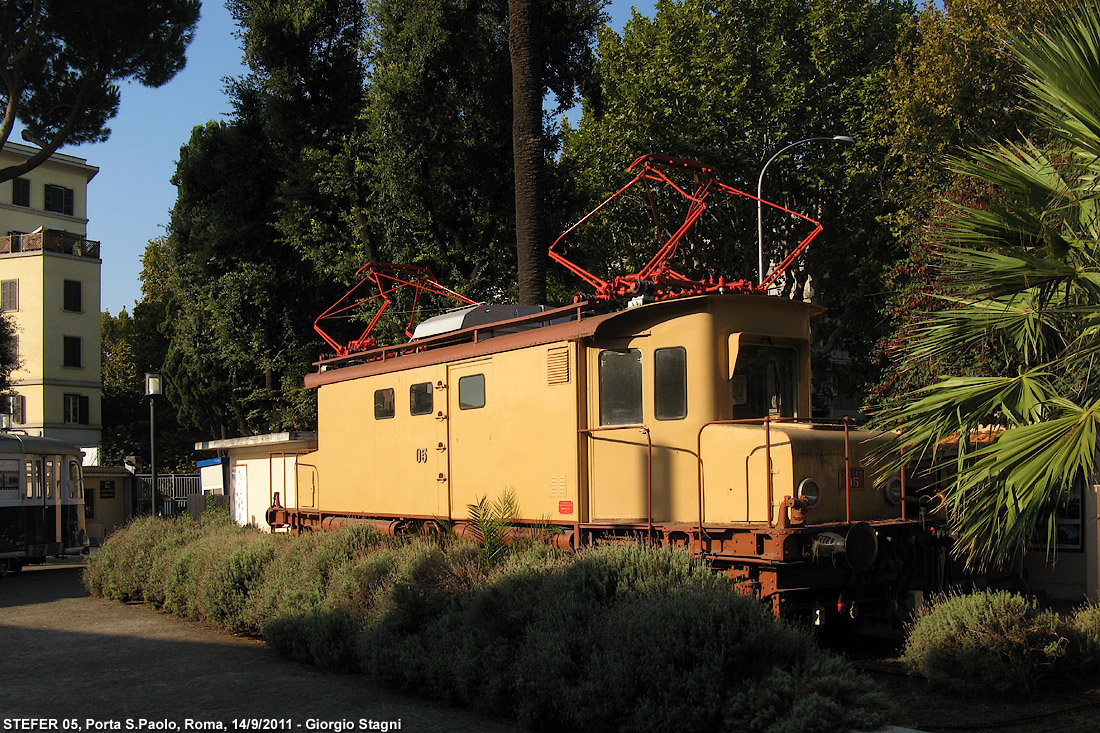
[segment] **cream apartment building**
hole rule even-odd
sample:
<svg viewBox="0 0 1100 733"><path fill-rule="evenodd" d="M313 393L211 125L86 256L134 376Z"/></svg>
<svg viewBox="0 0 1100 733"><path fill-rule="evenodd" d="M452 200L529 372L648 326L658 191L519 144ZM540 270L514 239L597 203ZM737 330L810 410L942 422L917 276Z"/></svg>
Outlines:
<svg viewBox="0 0 1100 733"><path fill-rule="evenodd" d="M100 243L87 240L87 184L99 170L78 157L55 153L47 162L17 179L0 183L0 308L16 325L19 365L13 375L14 388L6 400L9 425L26 433L64 440L86 449L86 463L95 463L101 438ZM0 152L0 167L25 160L36 152L36 148L7 141Z"/></svg>

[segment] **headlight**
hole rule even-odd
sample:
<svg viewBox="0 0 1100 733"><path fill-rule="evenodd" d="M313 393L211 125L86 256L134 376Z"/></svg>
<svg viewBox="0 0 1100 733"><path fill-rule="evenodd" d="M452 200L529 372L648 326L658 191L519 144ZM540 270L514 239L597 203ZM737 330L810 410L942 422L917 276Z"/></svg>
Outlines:
<svg viewBox="0 0 1100 733"><path fill-rule="evenodd" d="M813 478L805 478L799 485L797 489L797 498L801 500L807 508L811 508L815 506L819 503L821 496L821 490L819 485Z"/></svg>
<svg viewBox="0 0 1100 733"><path fill-rule="evenodd" d="M901 503L902 499L902 486L900 478L895 477L886 481L882 486L882 490L885 498L888 503L895 506Z"/></svg>

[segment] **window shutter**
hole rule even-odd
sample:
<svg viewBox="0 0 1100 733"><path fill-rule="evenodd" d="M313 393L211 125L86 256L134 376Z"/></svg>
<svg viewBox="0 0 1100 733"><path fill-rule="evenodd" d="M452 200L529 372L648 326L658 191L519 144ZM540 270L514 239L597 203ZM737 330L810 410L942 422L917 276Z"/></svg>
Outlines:
<svg viewBox="0 0 1100 733"><path fill-rule="evenodd" d="M90 422L89 412L90 414L90 398L82 394L79 398L79 416L78 423L84 425L88 425Z"/></svg>
<svg viewBox="0 0 1100 733"><path fill-rule="evenodd" d="M19 310L19 289L18 287L19 281L16 279L0 281L0 310L5 311L15 311Z"/></svg>

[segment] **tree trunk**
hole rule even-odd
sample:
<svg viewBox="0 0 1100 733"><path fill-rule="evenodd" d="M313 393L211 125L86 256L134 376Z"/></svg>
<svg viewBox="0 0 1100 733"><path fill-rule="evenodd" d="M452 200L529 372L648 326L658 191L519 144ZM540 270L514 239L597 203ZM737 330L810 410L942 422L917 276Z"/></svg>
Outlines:
<svg viewBox="0 0 1100 733"><path fill-rule="evenodd" d="M542 193L543 157L542 103L543 99L539 33L536 5L539 0L508 0L509 14L509 44L512 72L513 142L518 284L518 299L521 304L543 304L546 299L546 280L547 244L545 234L545 217Z"/></svg>

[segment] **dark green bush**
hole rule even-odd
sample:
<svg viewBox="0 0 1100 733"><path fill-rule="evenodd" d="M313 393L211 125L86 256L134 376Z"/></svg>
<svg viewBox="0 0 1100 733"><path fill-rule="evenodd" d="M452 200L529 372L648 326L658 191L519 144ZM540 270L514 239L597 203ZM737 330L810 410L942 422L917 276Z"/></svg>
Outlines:
<svg viewBox="0 0 1100 733"><path fill-rule="evenodd" d="M1074 664L1070 641L1074 631L1055 612L1042 609L1035 601L1004 591L988 591L943 598L924 611L910 629L903 657L906 664L935 682L961 689L988 692L1033 691L1047 679L1054 678Z"/></svg>
<svg viewBox="0 0 1100 733"><path fill-rule="evenodd" d="M251 532L225 538L228 542L211 543L225 551L212 556L199 585L199 594L196 598L198 617L213 623L234 633L258 635L263 629L254 623L255 615L251 613L252 594L262 585L265 568L276 555L274 537L256 532Z"/></svg>
<svg viewBox="0 0 1100 733"><path fill-rule="evenodd" d="M159 546L169 545L183 530L181 523L159 517L141 517L113 534L94 556L84 577L85 584L91 593L113 600L124 602L143 602L153 566L158 556L156 551Z"/></svg>
<svg viewBox="0 0 1100 733"><path fill-rule="evenodd" d="M125 600L138 600L239 633L260 633L280 654L334 671L361 670L382 681L422 694L518 717L532 727L548 729L662 731L682 727L705 731L740 729L843 730L877 725L882 719L883 700L845 662L819 653L808 637L774 622L759 602L734 594L727 582L682 552L634 545L563 554L542 545L515 545L499 563L486 564L477 547L452 540L398 542L361 528L297 537L267 535L233 525L224 515L199 521L140 520L114 536L91 561L85 582L95 592Z"/></svg>

